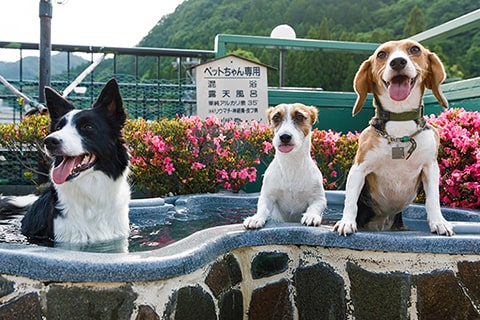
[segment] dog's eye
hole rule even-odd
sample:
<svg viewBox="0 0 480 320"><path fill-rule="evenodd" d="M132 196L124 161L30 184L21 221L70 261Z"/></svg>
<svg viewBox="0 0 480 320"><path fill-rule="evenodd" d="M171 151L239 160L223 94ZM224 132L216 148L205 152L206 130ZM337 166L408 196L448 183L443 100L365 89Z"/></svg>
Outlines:
<svg viewBox="0 0 480 320"><path fill-rule="evenodd" d="M91 131L95 130L95 128L92 124L88 123L86 123L82 125L81 129L87 131Z"/></svg>
<svg viewBox="0 0 480 320"><path fill-rule="evenodd" d="M307 118L301 113L296 113L294 116L294 121L297 122L302 122Z"/></svg>
<svg viewBox="0 0 480 320"><path fill-rule="evenodd" d="M272 117L272 121L275 123L278 123L282 121L282 119L281 115L277 113L278 114L274 114Z"/></svg>
<svg viewBox="0 0 480 320"><path fill-rule="evenodd" d="M421 49L417 46L413 46L409 48L408 51L410 55L419 55L421 53Z"/></svg>
<svg viewBox="0 0 480 320"><path fill-rule="evenodd" d="M386 59L388 55L387 52L383 51L381 51L377 53L377 59L382 60Z"/></svg>

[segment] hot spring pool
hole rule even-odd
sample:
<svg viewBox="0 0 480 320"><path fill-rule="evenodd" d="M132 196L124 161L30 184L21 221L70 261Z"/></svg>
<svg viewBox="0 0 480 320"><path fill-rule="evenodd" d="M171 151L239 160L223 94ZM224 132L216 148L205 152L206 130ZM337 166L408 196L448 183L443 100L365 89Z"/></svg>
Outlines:
<svg viewBox="0 0 480 320"><path fill-rule="evenodd" d="M325 216L325 225L318 228L302 226L298 223L269 223L261 230L246 230L238 222L255 212L258 194L217 194L195 195L161 199L133 200L131 204L132 238L127 253L84 252L16 243L0 243L0 318L13 312L17 315L31 310L49 319L61 318L84 319L95 313L99 318L140 319L148 316L169 319L264 319L273 314L288 319L322 319L327 314L336 319L351 318L385 319L396 318L479 318L480 248L480 214L475 211L444 208L443 213L448 220L456 221L456 235L452 237L439 236L428 232L423 206L411 205L404 214L404 220L410 231L392 232L360 232L345 238L331 231L331 224L339 218L344 196L342 192L326 192L330 210ZM176 232L153 230L149 226L157 224ZM182 224L187 226L178 240L172 235L182 228ZM116 251L107 247L95 251ZM147 235L141 235L136 231L144 229ZM133 245L134 238L143 239ZM219 222L225 225L208 227ZM442 301L442 308L438 308L437 301Z"/></svg>
<svg viewBox="0 0 480 320"><path fill-rule="evenodd" d="M257 195L237 197L227 197L212 194L207 197L203 195L180 196L165 198L135 199L130 202L130 236L127 243L123 241L112 241L78 245L65 243L56 245L57 248L89 252L114 253L127 251L132 252L145 251L158 249L183 239L199 231L213 227L236 224L241 224L245 218L256 213ZM0 242L26 244L30 242L20 233L20 228L22 216L14 216L0 221ZM331 227L341 214L341 206L335 205L327 209L322 224Z"/></svg>
<svg viewBox="0 0 480 320"><path fill-rule="evenodd" d="M164 198L134 199L130 204L130 214L131 234L127 243L123 241L112 241L82 245L56 244L60 248L70 250L105 253L134 252L156 250L179 241L199 231L215 227L237 224L241 224L245 218L256 213L258 194L245 194L241 195L227 194L211 194L207 195L193 195ZM480 235L480 214L474 211L449 209L444 208L443 212L447 219L455 222L455 234L475 234ZM0 220L0 242L28 244L27 240L20 232L20 224L21 216ZM417 205L412 205L403 214L404 223L409 231L429 231L423 206ZM343 207L343 193L329 192L329 205L323 216L322 226L330 228L340 219ZM284 224L269 223L267 226L283 227Z"/></svg>

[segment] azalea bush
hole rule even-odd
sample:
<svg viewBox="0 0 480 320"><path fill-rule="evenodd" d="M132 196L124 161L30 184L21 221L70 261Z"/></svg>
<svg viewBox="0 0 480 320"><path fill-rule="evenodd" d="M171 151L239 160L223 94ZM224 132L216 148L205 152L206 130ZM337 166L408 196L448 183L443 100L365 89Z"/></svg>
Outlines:
<svg viewBox="0 0 480 320"><path fill-rule="evenodd" d="M312 149L311 154L321 171L324 179L324 185L326 189L333 190L344 189L348 173L352 165L355 154L358 147L358 132L354 133L349 132L344 134L330 130L329 131L314 129L312 132Z"/></svg>
<svg viewBox="0 0 480 320"><path fill-rule="evenodd" d="M43 139L48 134L49 126L49 121L48 116L42 115L33 115L23 119L17 126L12 123L0 124L0 147L5 149L15 156L16 161L26 169L24 175L36 184L48 180L48 171L50 160L43 151ZM38 161L34 161L29 157L33 154L38 155ZM35 173L37 177L35 180Z"/></svg>
<svg viewBox="0 0 480 320"><path fill-rule="evenodd" d="M149 122L141 119L128 122L125 129L125 135L131 149L133 180L137 187L146 189L150 193L157 196L195 193L216 192L222 189L236 191L250 182L254 182L258 176L256 166L260 164L263 157L265 162L269 162L271 158L271 146L268 142L270 134L267 127L256 122L236 124L233 122L221 123L217 117L210 117L205 120L195 116Z"/></svg>
<svg viewBox="0 0 480 320"><path fill-rule="evenodd" d="M440 136L441 148L439 149L438 160L441 174L440 185L440 200L443 205L455 207L472 208L480 208L480 113L476 112L468 112L463 109L453 108L445 111L438 116L430 116L427 121L437 128Z"/></svg>

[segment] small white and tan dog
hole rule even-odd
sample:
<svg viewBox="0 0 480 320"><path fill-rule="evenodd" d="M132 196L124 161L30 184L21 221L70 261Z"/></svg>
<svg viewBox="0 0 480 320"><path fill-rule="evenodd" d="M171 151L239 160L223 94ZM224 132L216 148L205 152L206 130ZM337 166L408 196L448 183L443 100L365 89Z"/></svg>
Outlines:
<svg viewBox="0 0 480 320"><path fill-rule="evenodd" d="M379 230L394 229L404 229L400 214L416 197L421 183L425 192L426 200L425 206L430 230L439 234L453 235L452 225L442 217L439 200L439 169L437 161L439 142L439 136L435 128L427 124L423 116L423 97L425 88L430 89L442 107L447 108L448 103L439 86L446 77L443 65L437 55L429 51L416 41L406 40L385 42L367 60L362 63L354 79L354 88L357 94L357 99L352 114L357 115L363 105L369 92L373 93L376 115L370 122L370 126L361 133L357 153L347 179L345 204L342 218L333 228L341 235L353 234L359 228Z"/></svg>
<svg viewBox="0 0 480 320"><path fill-rule="evenodd" d="M318 112L316 107L296 103L294 104L280 104L267 110L267 116L270 127L273 133L273 139L272 143L275 149L275 157L266 170L257 206L257 213L244 221L244 227L251 229L262 228L268 219L275 221L299 221L303 224L311 226L320 226L322 219L322 215L327 203L323 186L323 176L311 156L311 127L316 122Z"/></svg>

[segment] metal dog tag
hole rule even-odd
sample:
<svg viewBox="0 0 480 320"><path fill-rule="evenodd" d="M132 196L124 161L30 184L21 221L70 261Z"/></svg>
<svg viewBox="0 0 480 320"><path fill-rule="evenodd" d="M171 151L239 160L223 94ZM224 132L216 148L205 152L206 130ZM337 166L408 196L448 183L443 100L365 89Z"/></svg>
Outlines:
<svg viewBox="0 0 480 320"><path fill-rule="evenodd" d="M392 147L392 159L404 159L405 157L404 147L403 147L396 146Z"/></svg>

